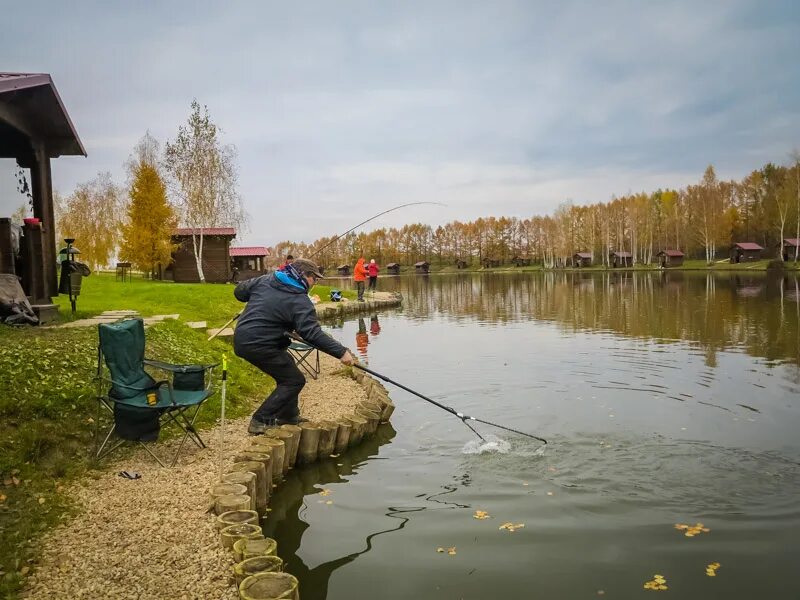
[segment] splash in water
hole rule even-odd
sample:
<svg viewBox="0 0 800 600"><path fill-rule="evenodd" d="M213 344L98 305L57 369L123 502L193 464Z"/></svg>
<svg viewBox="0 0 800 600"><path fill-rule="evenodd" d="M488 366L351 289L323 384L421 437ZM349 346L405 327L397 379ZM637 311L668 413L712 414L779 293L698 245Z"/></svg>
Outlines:
<svg viewBox="0 0 800 600"><path fill-rule="evenodd" d="M485 441L479 440L472 440L466 443L462 449L462 453L467 454L473 454L496 453L505 454L509 452L511 448L510 443L493 435L487 435Z"/></svg>

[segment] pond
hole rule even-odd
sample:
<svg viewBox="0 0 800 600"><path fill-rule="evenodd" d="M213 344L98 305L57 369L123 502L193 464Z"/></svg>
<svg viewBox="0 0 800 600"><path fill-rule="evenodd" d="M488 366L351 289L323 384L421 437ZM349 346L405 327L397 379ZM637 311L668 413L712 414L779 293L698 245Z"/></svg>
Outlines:
<svg viewBox="0 0 800 600"><path fill-rule="evenodd" d="M798 408L800 329L800 286L794 278L769 278L758 274L644 273L574 273L415 276L380 278L380 287L402 292L403 308L330 325L331 334L360 353L373 369L460 411L546 438L550 442L542 453L537 441L480 425L481 434L493 434L509 444L508 452L475 453L475 436L455 417L387 383L398 410L376 438L334 460L295 471L275 495L265 532L277 539L288 570L300 578L302 599L397 598L630 598L653 592L642 588L655 577L680 599L735 598L794 598L800 596L800 581L793 574L800 551L800 412Z"/></svg>

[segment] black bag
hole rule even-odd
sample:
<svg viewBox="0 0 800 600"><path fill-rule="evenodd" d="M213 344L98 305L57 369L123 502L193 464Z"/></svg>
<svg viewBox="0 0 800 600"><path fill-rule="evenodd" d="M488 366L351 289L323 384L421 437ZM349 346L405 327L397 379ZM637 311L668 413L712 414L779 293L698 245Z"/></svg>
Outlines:
<svg viewBox="0 0 800 600"><path fill-rule="evenodd" d="M200 391L205 389L205 370L202 366L190 365L186 365L181 371L176 371L173 375L173 389L177 390L192 391Z"/></svg>
<svg viewBox="0 0 800 600"><path fill-rule="evenodd" d="M114 402L114 411L115 431L120 438L131 441L157 441L160 432L159 411L145 408L127 405L119 402Z"/></svg>

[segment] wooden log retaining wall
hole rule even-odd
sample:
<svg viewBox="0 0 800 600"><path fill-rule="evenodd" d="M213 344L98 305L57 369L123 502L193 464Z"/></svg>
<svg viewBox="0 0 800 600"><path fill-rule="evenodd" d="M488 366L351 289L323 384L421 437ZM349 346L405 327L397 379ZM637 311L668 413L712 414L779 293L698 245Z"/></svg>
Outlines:
<svg viewBox="0 0 800 600"><path fill-rule="evenodd" d="M350 376L364 388L365 396L352 413L335 420L269 429L265 435L251 438L248 445L234 455L232 464L220 482L213 485L210 491L211 503L217 516L215 523L222 545L232 551L236 562L233 570L240 599L245 600L260 600L264 598L289 598L300 600L297 578L283 571L283 562L277 555L276 541L264 537L259 520L266 514L272 489L280 483L287 472L297 464L308 464L334 457L374 434L381 423L388 423L394 409L385 387L381 383L362 371L352 368Z"/></svg>

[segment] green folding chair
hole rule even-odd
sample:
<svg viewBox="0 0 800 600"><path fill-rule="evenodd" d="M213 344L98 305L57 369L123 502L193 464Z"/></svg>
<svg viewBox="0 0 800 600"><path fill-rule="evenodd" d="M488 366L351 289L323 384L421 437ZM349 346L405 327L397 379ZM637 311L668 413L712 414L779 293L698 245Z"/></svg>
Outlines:
<svg viewBox="0 0 800 600"><path fill-rule="evenodd" d="M184 434L169 466L174 466L188 438L201 448L206 448L194 425L200 407L213 393L211 373L215 365L181 365L146 359L144 325L142 319L128 319L98 326L99 338L97 374L98 415L95 433L96 444L95 458L99 460L127 442L138 442L161 466L167 466L144 442L157 441L162 426L175 426ZM145 369L145 365L172 375L168 378L156 380ZM100 439L104 427L102 417L106 409L113 417L101 443Z"/></svg>

